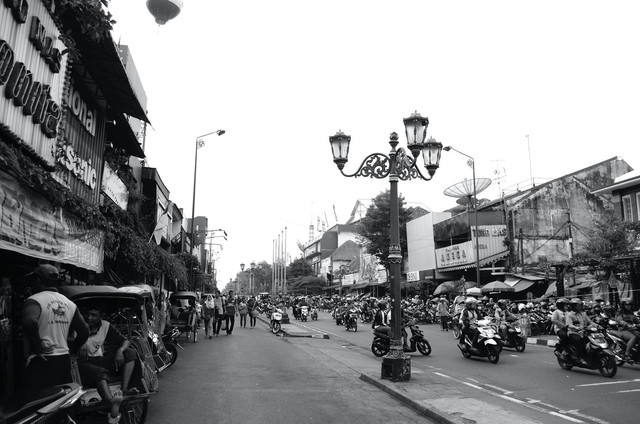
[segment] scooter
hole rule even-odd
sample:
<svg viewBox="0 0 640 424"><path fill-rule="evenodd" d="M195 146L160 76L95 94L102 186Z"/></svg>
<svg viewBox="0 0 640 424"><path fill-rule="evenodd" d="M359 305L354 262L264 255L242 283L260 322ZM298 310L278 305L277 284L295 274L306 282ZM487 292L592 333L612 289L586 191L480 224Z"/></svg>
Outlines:
<svg viewBox="0 0 640 424"><path fill-rule="evenodd" d="M179 343L177 339L180 334L179 328L175 327L167 327L161 337L163 345L170 356L171 357L167 367L172 365L176 362L178 355L178 349L184 349Z"/></svg>
<svg viewBox="0 0 640 424"><path fill-rule="evenodd" d="M51 387L38 392L35 399L25 404L18 405L0 410L0 423L7 424L64 423L71 424L76 422L68 415L71 407L80 399L85 392L78 383L70 383Z"/></svg>
<svg viewBox="0 0 640 424"><path fill-rule="evenodd" d="M271 312L270 321L270 328L273 334L277 334L280 332L281 328L281 324L283 316L283 312L281 308L276 308Z"/></svg>
<svg viewBox="0 0 640 424"><path fill-rule="evenodd" d="M519 352L524 352L526 345L526 340L522 335L522 331L519 323L516 319L516 321L506 321L505 323L506 325L507 335L502 342L502 346L506 348L512 348Z"/></svg>
<svg viewBox="0 0 640 424"><path fill-rule="evenodd" d="M347 332L351 329L355 332L357 332L358 320L358 314L356 310L352 309L348 312L346 319L345 320L345 328Z"/></svg>
<svg viewBox="0 0 640 424"><path fill-rule="evenodd" d="M624 355L626 354L627 342L622 337L621 332L611 329L605 329L605 335L608 342L608 347L613 353L615 356L617 367L623 366L625 362L631 365L640 364L640 351L637 344L632 348L629 360L625 360ZM609 327L616 327L618 323L614 320L609 320ZM631 326L629 330L636 330L637 326Z"/></svg>
<svg viewBox="0 0 640 424"><path fill-rule="evenodd" d="M426 356L430 355L431 351L430 343L426 340L423 333L415 323L408 323L403 326L402 330L406 338L406 328L409 328L412 334L409 343L409 348L403 348L404 353L410 353L418 351L423 355ZM372 330L374 334L374 339L371 346L371 350L374 355L378 357L382 357L388 353L390 349L391 328L387 326L378 326Z"/></svg>
<svg viewBox="0 0 640 424"><path fill-rule="evenodd" d="M471 340L468 334L464 334L464 339L459 341L457 345L465 358L471 358L472 356L487 357L489 361L494 364L498 363L501 349L500 337L496 333L495 327L491 325L491 320L484 319L478 321L477 324L478 334L475 340Z"/></svg>
<svg viewBox="0 0 640 424"><path fill-rule="evenodd" d="M609 349L607 341L603 332L592 326L584 331L583 337L587 336L586 352L586 356L580 355L574 346L570 344L568 348L563 352L555 351L558 363L563 370L571 370L574 366L589 369L598 369L601 375L605 377L611 378L616 375L617 369L616 358L613 352Z"/></svg>
<svg viewBox="0 0 640 424"><path fill-rule="evenodd" d="M301 321L306 322L309 314L309 307L307 306L301 306L300 309L300 317Z"/></svg>
<svg viewBox="0 0 640 424"><path fill-rule="evenodd" d="M314 306L314 307L311 308L311 312L310 315L312 320L317 320L318 318L318 308Z"/></svg>

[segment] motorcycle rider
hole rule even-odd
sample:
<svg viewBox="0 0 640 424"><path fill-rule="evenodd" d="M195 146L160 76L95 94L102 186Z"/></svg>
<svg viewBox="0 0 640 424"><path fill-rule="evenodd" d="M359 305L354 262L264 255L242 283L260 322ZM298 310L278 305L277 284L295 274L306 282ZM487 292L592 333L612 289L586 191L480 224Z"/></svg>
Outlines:
<svg viewBox="0 0 640 424"><path fill-rule="evenodd" d="M568 336L569 344L575 346L578 354L582 362L586 356L586 339L582 334L584 330L590 326L597 326L588 316L583 310L583 301L579 298L574 298L570 300L571 310L567 315L566 320L568 331Z"/></svg>
<svg viewBox="0 0 640 424"><path fill-rule="evenodd" d="M559 340L555 347L555 354L565 354L564 349L568 342L567 325L567 315L570 307L569 300L565 298L559 298L556 302L556 309L553 313L551 319L555 333L559 339Z"/></svg>
<svg viewBox="0 0 640 424"><path fill-rule="evenodd" d="M478 313L476 309L477 299L471 297L467 297L464 302L465 306L460 315L460 322L462 326L460 341L464 345L465 335L469 336L472 343L474 343L479 333L477 326L477 322L479 318Z"/></svg>
<svg viewBox="0 0 640 424"><path fill-rule="evenodd" d="M640 340L640 333L637 326L640 325L640 319L632 312L630 299L624 299L620 301L620 307L617 312L615 318L618 324L618 330L622 339L627 342L626 350L624 358L625 361L632 362L631 353L633 348Z"/></svg>
<svg viewBox="0 0 640 424"><path fill-rule="evenodd" d="M517 317L509 311L507 307L507 303L505 299L498 300L494 315L497 325L499 329L499 333L506 343L508 337L507 328L507 322L517 320Z"/></svg>

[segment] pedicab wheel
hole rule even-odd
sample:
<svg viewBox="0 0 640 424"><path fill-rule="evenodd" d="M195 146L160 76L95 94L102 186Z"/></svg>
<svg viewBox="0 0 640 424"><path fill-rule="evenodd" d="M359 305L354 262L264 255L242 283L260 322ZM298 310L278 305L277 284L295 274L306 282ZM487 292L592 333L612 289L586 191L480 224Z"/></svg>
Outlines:
<svg viewBox="0 0 640 424"><path fill-rule="evenodd" d="M515 350L518 352L524 352L525 350L526 344L524 339L520 337L517 337L516 340L515 346Z"/></svg>
<svg viewBox="0 0 640 424"><path fill-rule="evenodd" d="M493 364L497 364L499 360L499 350L497 346L489 346L488 349L488 358L489 362Z"/></svg>
<svg viewBox="0 0 640 424"><path fill-rule="evenodd" d="M602 376L610 378L614 377L617 371L617 367L615 357L609 354L601 353L599 357L600 361L600 365L599 371Z"/></svg>
<svg viewBox="0 0 640 424"><path fill-rule="evenodd" d="M176 361L178 356L178 351L176 346L172 343L166 343L165 347L170 357L170 360L168 366L169 366L173 365Z"/></svg>
<svg viewBox="0 0 640 424"><path fill-rule="evenodd" d="M145 422L148 409L149 398L145 398L143 401L138 401L134 402L126 403L121 406L121 414L122 416L120 422L122 424L142 424Z"/></svg>
<svg viewBox="0 0 640 424"><path fill-rule="evenodd" d="M567 361L566 361L560 357L557 357L557 360L560 367L564 370L570 370L574 367Z"/></svg>
<svg viewBox="0 0 640 424"><path fill-rule="evenodd" d="M371 350L373 354L377 357L382 357L388 353L388 350L376 343L372 343Z"/></svg>
<svg viewBox="0 0 640 424"><path fill-rule="evenodd" d="M431 347L428 341L424 340L420 340L419 342L418 340L416 346L418 350L422 355L426 356L430 355L431 351Z"/></svg>
<svg viewBox="0 0 640 424"><path fill-rule="evenodd" d="M274 322L271 330L273 334L277 334L281 329L281 325L280 322Z"/></svg>

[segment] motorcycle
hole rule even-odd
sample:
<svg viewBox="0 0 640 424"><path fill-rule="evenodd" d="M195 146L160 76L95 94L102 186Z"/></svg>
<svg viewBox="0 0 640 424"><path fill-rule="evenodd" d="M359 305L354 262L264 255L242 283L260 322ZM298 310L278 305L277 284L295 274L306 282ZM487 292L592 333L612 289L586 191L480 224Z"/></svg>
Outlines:
<svg viewBox="0 0 640 424"><path fill-rule="evenodd" d="M423 355L426 356L430 355L431 351L430 343L426 339L423 333L416 324L412 322L404 325L403 329L405 332L407 327L411 332L411 337L409 341L409 348L403 348L404 353L410 353L418 351ZM378 326L372 330L374 334L374 339L371 346L372 353L376 356L381 357L387 354L390 349L391 328L387 326Z"/></svg>
<svg viewBox="0 0 640 424"><path fill-rule="evenodd" d="M501 343L500 338L496 333L495 327L491 325L491 321L487 319L477 321L478 334L474 341L470 339L468 334L464 334L464 339L459 341L457 345L465 358L471 358L472 356L487 357L489 361L494 364L498 362L501 349Z"/></svg>
<svg viewBox="0 0 640 424"><path fill-rule="evenodd" d="M351 329L355 332L357 332L358 320L358 314L356 310L353 309L349 311L345 320L345 328L347 332Z"/></svg>
<svg viewBox="0 0 640 424"><path fill-rule="evenodd" d="M601 375L605 377L611 378L616 375L617 369L616 358L613 352L609 349L607 341L603 332L594 327L585 329L583 337L587 336L586 352L586 356L580 355L574 346L570 344L564 352L555 352L560 367L564 370L571 370L574 366L589 369L598 369Z"/></svg>
<svg viewBox="0 0 640 424"><path fill-rule="evenodd" d="M452 317L450 318L448 322L448 326L449 330L451 330L453 338L457 340L460 338L461 332L461 326L459 322L459 314Z"/></svg>
<svg viewBox="0 0 640 424"><path fill-rule="evenodd" d="M309 314L309 307L307 306L301 306L300 309L300 317L301 321L306 322Z"/></svg>
<svg viewBox="0 0 640 424"><path fill-rule="evenodd" d="M314 306L315 307L312 307L310 315L312 320L317 320L318 318L318 308Z"/></svg>
<svg viewBox="0 0 640 424"><path fill-rule="evenodd" d="M177 339L180 334L180 330L175 327L167 327L161 337L164 346L171 358L168 365L169 366L173 365L176 361L178 356L178 349L184 349L179 343Z"/></svg>
<svg viewBox="0 0 640 424"><path fill-rule="evenodd" d="M270 328L273 334L277 334L280 332L281 328L281 324L283 316L283 312L281 308L276 308L271 312L270 317Z"/></svg>
<svg viewBox="0 0 640 424"><path fill-rule="evenodd" d="M48 388L41 391L36 395L36 398L25 404L14 405L4 409L0 409L0 422L4 424L11 424L16 423L24 424L47 423L66 423L71 424L76 422L69 416L69 410L81 397L84 393L80 385L76 383L69 383Z"/></svg>
<svg viewBox="0 0 640 424"><path fill-rule="evenodd" d="M617 367L623 366L626 362L631 365L640 364L640 351L637 344L632 348L629 360L625 361L624 357L626 353L627 343L622 337L621 332L607 328L605 331L605 335L608 342L608 347L613 353L615 356ZM614 320L609 320L609 327L616 327L618 323ZM629 330L636 330L637 326L630 326Z"/></svg>
<svg viewBox="0 0 640 424"><path fill-rule="evenodd" d="M520 325L518 321L508 321L505 322L507 329L507 336L502 342L502 346L508 348L514 348L518 352L524 352L526 345L526 340L522 335L522 331Z"/></svg>

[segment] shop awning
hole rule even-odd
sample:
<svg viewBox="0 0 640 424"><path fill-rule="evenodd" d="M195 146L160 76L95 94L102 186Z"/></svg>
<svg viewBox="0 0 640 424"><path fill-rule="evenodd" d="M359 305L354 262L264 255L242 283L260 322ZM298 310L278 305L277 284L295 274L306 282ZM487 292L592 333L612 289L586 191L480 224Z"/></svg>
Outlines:
<svg viewBox="0 0 640 424"><path fill-rule="evenodd" d="M516 284L512 286L515 292L521 292L526 290L536 283L537 282L533 281L521 279L521 280L516 283Z"/></svg>
<svg viewBox="0 0 640 424"><path fill-rule="evenodd" d="M479 262L480 267L504 258L509 255L509 251L507 250L491 256L486 258L481 259ZM465 270L471 268L475 268L476 264L475 262L466 264L452 267L442 268L437 268L437 271L441 273L446 272L461 270Z"/></svg>

